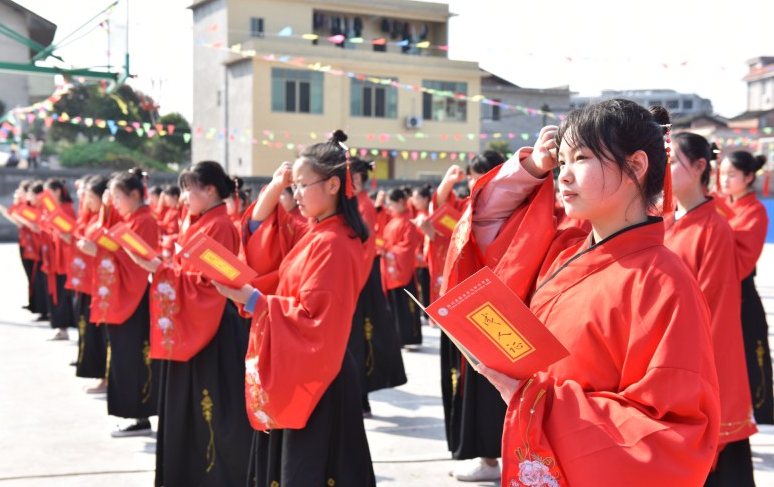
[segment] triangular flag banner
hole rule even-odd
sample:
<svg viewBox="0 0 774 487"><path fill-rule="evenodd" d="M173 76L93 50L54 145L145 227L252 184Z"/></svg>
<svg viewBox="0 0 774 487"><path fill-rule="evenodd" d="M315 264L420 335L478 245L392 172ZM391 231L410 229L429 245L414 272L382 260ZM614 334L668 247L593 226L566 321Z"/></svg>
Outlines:
<svg viewBox="0 0 774 487"><path fill-rule="evenodd" d="M176 127L174 125L170 124L168 125L167 126L167 131L170 136L173 135Z"/></svg>
<svg viewBox="0 0 774 487"><path fill-rule="evenodd" d="M118 127L115 121L113 120L108 120L107 123L109 129L111 133L111 135L115 135L118 129Z"/></svg>
<svg viewBox="0 0 774 487"><path fill-rule="evenodd" d="M191 139L191 134L189 133L183 133L183 136L184 142L189 143Z"/></svg>
<svg viewBox="0 0 774 487"><path fill-rule="evenodd" d="M278 32L278 36L285 37L292 36L293 32L292 27L290 26L286 26Z"/></svg>
<svg viewBox="0 0 774 487"><path fill-rule="evenodd" d="M340 34L338 35L332 36L328 38L329 41L333 43L339 44L343 42L346 38L342 35Z"/></svg>

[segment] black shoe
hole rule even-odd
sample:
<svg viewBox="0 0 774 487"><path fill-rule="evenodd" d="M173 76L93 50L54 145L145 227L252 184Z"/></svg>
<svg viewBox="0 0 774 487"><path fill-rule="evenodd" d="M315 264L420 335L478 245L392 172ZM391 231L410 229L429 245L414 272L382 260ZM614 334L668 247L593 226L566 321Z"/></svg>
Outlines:
<svg viewBox="0 0 774 487"><path fill-rule="evenodd" d="M34 320L32 321L40 322L45 321L49 321L49 316L47 315L40 315Z"/></svg>
<svg viewBox="0 0 774 487"><path fill-rule="evenodd" d="M148 435L152 433L151 425L148 419L142 419L137 421L133 424L123 428L118 428L114 431L110 433L112 437L119 437L142 436Z"/></svg>
<svg viewBox="0 0 774 487"><path fill-rule="evenodd" d="M77 366L78 364L77 360L73 360L75 361L71 361L69 365L72 366Z"/></svg>

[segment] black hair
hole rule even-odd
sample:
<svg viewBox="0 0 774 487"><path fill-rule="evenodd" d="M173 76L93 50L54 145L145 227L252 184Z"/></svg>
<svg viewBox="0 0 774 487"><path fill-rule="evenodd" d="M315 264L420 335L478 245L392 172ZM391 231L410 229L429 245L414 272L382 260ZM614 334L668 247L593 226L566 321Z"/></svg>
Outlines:
<svg viewBox="0 0 774 487"><path fill-rule="evenodd" d="M359 158L353 155L350 159L350 171L353 175L356 174L360 174L364 183L368 180L369 176L369 172L374 170L374 161L370 161Z"/></svg>
<svg viewBox="0 0 774 487"><path fill-rule="evenodd" d="M37 180L30 182L29 188L28 190L37 195L43 192L45 188L44 187L44 182L41 180Z"/></svg>
<svg viewBox="0 0 774 487"><path fill-rule="evenodd" d="M407 196L404 188L395 188L391 190L388 196L389 201L398 202L407 199Z"/></svg>
<svg viewBox="0 0 774 487"><path fill-rule="evenodd" d="M219 163L212 161L200 161L191 167L183 171L179 177L179 185L184 190L192 186L202 187L210 185L214 187L221 199L225 199L234 194L236 187L235 181L226 174L223 168Z"/></svg>
<svg viewBox="0 0 774 487"><path fill-rule="evenodd" d="M743 172L744 176L752 174L753 178L748 185L748 187L752 186L755 180L755 173L762 168L766 161L766 157L763 155L759 155L755 156L749 152L745 151L735 151L727 155L727 158L736 169Z"/></svg>
<svg viewBox="0 0 774 487"><path fill-rule="evenodd" d="M469 177L472 171L482 175L487 173L494 168L505 162L505 157L499 152L491 150L487 150L482 153L474 156L468 164L466 169L466 173Z"/></svg>
<svg viewBox="0 0 774 487"><path fill-rule="evenodd" d="M574 147L585 147L601 160L610 160L618 166L621 171L634 181L647 210L654 210L663 190L667 159L664 137L669 128L669 111L657 105L647 109L633 101L624 99L610 99L588 105L570 112L561 123L556 137L557 145L567 143ZM627 158L641 149L648 156L648 168L644 183L639 182Z"/></svg>
<svg viewBox="0 0 774 487"><path fill-rule="evenodd" d="M420 196L426 199L431 199L432 195L433 186L429 183L422 186L414 189Z"/></svg>
<svg viewBox="0 0 774 487"><path fill-rule="evenodd" d="M95 175L87 178L84 182L84 186L86 190L91 192L101 198L106 190L108 185L108 179L101 175Z"/></svg>
<svg viewBox="0 0 774 487"><path fill-rule="evenodd" d="M68 191L65 183L60 179L55 178L51 178L46 181L44 187L48 190L58 190L60 193L60 199L62 203L72 203L73 201Z"/></svg>
<svg viewBox="0 0 774 487"><path fill-rule="evenodd" d="M180 186L169 184L162 187L162 193L165 195L179 198L181 194Z"/></svg>
<svg viewBox="0 0 774 487"><path fill-rule="evenodd" d="M164 189L160 186L156 185L149 187L148 190L149 195L152 195L159 196L162 194L163 190Z"/></svg>
<svg viewBox="0 0 774 487"><path fill-rule="evenodd" d="M21 180L19 184L18 188L26 192L30 189L29 188L33 181L31 180Z"/></svg>
<svg viewBox="0 0 774 487"><path fill-rule="evenodd" d="M711 161L714 160L715 154L707 140L702 136L694 133L686 132L676 133L672 138L682 152L688 159L688 163L692 166L700 159L704 159L706 163L704 170L701 175L701 184L706 187L709 183L712 168Z"/></svg>
<svg viewBox="0 0 774 487"><path fill-rule="evenodd" d="M343 214L346 221L354 232L354 236L365 242L369 235L369 231L361 216L356 198L348 198L346 192L348 156L348 151L342 144L347 140L347 136L342 130L336 130L328 141L323 143L318 143L306 148L299 156L309 165L310 169L325 180L336 177L340 180L339 197L337 208Z"/></svg>
<svg viewBox="0 0 774 487"><path fill-rule="evenodd" d="M292 198L293 194L293 190L291 186L288 186L284 188L283 187L283 191L288 193Z"/></svg>
<svg viewBox="0 0 774 487"><path fill-rule="evenodd" d="M141 168L134 168L127 171L119 172L112 175L108 184L118 189L123 193L127 195L130 195L132 191L137 191L141 201L144 201L146 197L145 190L145 179L147 175Z"/></svg>

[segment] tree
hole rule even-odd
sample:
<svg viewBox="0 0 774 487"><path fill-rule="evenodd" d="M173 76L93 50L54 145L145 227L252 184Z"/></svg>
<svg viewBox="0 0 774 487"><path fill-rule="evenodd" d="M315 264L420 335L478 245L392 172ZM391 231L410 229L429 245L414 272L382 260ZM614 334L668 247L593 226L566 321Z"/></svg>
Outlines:
<svg viewBox="0 0 774 487"><path fill-rule="evenodd" d="M500 153L505 155L511 153L510 147L510 143L506 140L499 139L495 140L489 141L486 147L488 150L492 150Z"/></svg>

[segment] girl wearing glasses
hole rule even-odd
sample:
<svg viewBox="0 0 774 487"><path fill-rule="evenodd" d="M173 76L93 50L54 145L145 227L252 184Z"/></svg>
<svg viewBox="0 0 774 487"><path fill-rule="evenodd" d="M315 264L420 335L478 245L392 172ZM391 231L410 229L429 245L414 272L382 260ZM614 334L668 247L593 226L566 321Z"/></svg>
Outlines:
<svg viewBox="0 0 774 487"><path fill-rule="evenodd" d="M238 290L216 285L225 296L245 304L244 310L253 314L246 364L246 393L248 417L255 430L249 478L252 485L264 487L275 485L290 487L314 485L373 486L375 481L361 410L361 392L356 364L346 349L353 316L363 277L363 243L368 237L368 230L360 215L348 168L348 150L343 144L347 135L337 130L329 141L308 147L293 164L285 163L276 171L273 179L260 195L252 213L253 238L260 237L260 228L276 209L282 189L291 185L301 214L313 221L304 235L297 239L279 265L279 279L275 293L265 294L249 284Z"/></svg>

